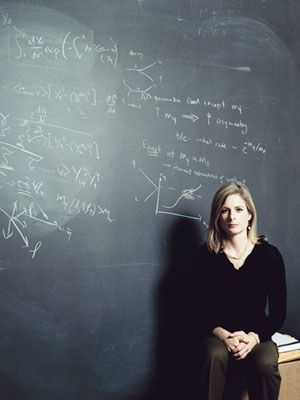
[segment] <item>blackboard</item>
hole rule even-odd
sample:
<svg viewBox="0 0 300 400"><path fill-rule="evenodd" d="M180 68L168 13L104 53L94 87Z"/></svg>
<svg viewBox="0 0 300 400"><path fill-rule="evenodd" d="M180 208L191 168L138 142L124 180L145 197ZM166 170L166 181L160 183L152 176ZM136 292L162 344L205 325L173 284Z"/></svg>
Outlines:
<svg viewBox="0 0 300 400"><path fill-rule="evenodd" d="M299 224L299 127L300 4L283 0L190 0L64 1L0 1L0 223L1 231L0 282L1 312L0 367L2 399L134 399L148 394L157 369L162 369L157 348L177 289L182 298L174 303L185 314L183 304L187 290L188 256L205 237L211 198L219 186L226 181L243 181L251 188L258 211L260 233L266 234L270 242L278 246L286 261L289 295L289 313L284 329L300 338L298 314L299 259L298 232Z"/></svg>

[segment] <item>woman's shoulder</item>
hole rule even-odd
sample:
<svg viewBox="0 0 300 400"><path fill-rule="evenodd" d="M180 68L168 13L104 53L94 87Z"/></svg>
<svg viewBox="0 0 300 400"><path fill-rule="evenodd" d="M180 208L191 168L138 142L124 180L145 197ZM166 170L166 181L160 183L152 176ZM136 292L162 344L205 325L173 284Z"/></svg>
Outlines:
<svg viewBox="0 0 300 400"><path fill-rule="evenodd" d="M216 256L216 254L209 250L209 249L206 242L205 242L201 244L197 247L195 254L196 259L208 259L212 258Z"/></svg>
<svg viewBox="0 0 300 400"><path fill-rule="evenodd" d="M202 242L197 248L196 252L200 254L209 254L210 252L207 246L207 243L206 242Z"/></svg>
<svg viewBox="0 0 300 400"><path fill-rule="evenodd" d="M275 245L271 244L265 236L261 236L260 238L259 236L256 246L259 254L264 256L268 258L278 259L283 259L279 250Z"/></svg>
<svg viewBox="0 0 300 400"><path fill-rule="evenodd" d="M216 254L210 251L206 243L201 243L203 244L199 245L194 254L193 261L193 267L196 275L199 276L200 275L199 279L202 279L205 275L205 282L208 282L213 279L213 275L216 267L218 258ZM199 282L199 280L196 281Z"/></svg>

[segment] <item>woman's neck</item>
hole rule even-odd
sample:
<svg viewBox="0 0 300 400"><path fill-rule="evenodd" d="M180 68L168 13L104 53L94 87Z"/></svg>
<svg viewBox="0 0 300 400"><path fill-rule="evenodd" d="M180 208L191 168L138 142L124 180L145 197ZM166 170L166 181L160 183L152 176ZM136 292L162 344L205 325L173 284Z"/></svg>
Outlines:
<svg viewBox="0 0 300 400"><path fill-rule="evenodd" d="M244 263L249 254L251 253L255 245L248 239L247 235L231 238L224 243L224 252L228 259L233 264L235 269L239 269Z"/></svg>
<svg viewBox="0 0 300 400"><path fill-rule="evenodd" d="M226 240L225 241L224 245L224 249L233 253L238 254L245 250L245 249L249 243L249 240L247 234L242 234L244 235L238 235L231 237Z"/></svg>

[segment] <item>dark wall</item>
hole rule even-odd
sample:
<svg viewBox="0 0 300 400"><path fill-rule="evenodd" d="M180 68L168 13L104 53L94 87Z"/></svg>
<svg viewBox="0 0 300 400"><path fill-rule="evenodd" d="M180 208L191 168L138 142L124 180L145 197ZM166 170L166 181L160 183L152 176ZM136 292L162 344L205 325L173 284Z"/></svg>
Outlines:
<svg viewBox="0 0 300 400"><path fill-rule="evenodd" d="M189 255L205 237L211 198L221 183L238 180L245 182L251 190L258 209L259 231L280 249L286 262L289 294L288 318L283 330L300 337L298 314L299 259L298 230L299 225L299 127L300 6L297 1L189 0L136 0L26 1L0 3L0 225L1 229L0 284L1 311L0 360L1 387L6 399L132 399L146 393L155 372L160 370L175 348L190 338L182 327L190 323L186 313L189 288ZM163 355L158 353L159 345L170 342L170 346ZM181 311L171 318L172 303ZM184 345L178 358L184 363Z"/></svg>

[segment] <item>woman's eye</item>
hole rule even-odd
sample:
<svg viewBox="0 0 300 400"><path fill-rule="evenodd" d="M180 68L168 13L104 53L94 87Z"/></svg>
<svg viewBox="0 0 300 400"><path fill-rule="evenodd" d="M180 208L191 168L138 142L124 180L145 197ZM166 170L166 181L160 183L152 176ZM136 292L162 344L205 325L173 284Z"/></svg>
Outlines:
<svg viewBox="0 0 300 400"><path fill-rule="evenodd" d="M237 208L237 210L236 208L237 212L242 212L244 210L241 208Z"/></svg>
<svg viewBox="0 0 300 400"><path fill-rule="evenodd" d="M221 212L221 214L223 214L227 212L227 209L222 209Z"/></svg>

